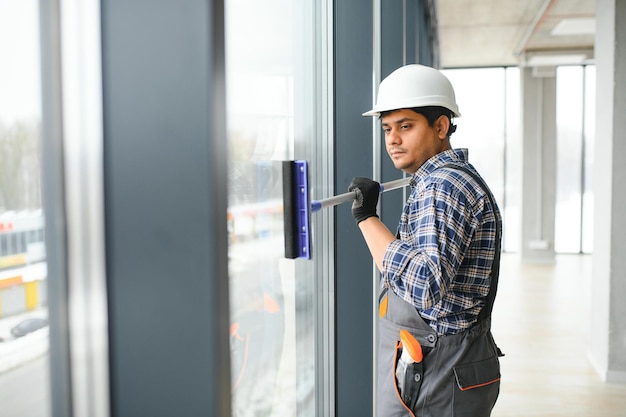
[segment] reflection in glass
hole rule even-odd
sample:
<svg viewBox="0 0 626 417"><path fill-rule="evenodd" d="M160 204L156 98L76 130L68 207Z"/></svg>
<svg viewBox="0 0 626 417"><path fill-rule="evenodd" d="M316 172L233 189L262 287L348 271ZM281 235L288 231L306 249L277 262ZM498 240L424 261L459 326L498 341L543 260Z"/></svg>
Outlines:
<svg viewBox="0 0 626 417"><path fill-rule="evenodd" d="M226 5L227 109L229 155L229 203L228 210L229 254L230 330L233 416L297 416L296 373L296 295L294 283L293 261L284 260L281 160L293 159L294 127L294 21L291 0L276 0L265 2L246 0L227 0Z"/></svg>
<svg viewBox="0 0 626 417"><path fill-rule="evenodd" d="M46 252L44 243L45 223L41 208L40 157L40 131L39 21L37 1L5 0L0 3L0 55L2 62L0 71L0 178L0 414L17 417L47 416L51 414L48 363L47 288Z"/></svg>

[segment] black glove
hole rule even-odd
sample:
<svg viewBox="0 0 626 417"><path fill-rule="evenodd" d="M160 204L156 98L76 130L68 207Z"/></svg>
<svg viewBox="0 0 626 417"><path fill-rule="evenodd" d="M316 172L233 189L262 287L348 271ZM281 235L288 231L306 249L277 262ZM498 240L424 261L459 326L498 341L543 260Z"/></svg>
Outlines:
<svg viewBox="0 0 626 417"><path fill-rule="evenodd" d="M349 187L349 192L356 191L357 196L352 205L352 212L357 224L370 217L378 217L376 210L377 205L380 192L380 184L377 182L367 178L361 177L354 177Z"/></svg>

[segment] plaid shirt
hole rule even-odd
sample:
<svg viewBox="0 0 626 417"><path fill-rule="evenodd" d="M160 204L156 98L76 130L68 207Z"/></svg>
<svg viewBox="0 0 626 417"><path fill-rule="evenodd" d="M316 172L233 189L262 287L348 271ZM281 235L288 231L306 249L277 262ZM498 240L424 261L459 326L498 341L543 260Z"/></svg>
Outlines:
<svg viewBox="0 0 626 417"><path fill-rule="evenodd" d="M431 158L420 167L411 180L411 193L404 207L398 228L398 238L388 246L382 264L382 285L391 288L397 295L415 306L424 320L440 335L457 333L470 327L475 323L489 291L491 266L495 255L496 221L501 224L501 217L497 207L492 207L484 189L468 174L458 169L440 167L449 162L475 170L467 160L467 149L456 149L443 152Z"/></svg>

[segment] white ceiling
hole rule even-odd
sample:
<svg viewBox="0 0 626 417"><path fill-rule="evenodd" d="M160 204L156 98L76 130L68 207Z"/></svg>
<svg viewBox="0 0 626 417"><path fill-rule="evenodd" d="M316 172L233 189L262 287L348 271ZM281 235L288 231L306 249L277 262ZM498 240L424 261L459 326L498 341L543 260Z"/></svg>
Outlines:
<svg viewBox="0 0 626 417"><path fill-rule="evenodd" d="M593 57L593 49L595 37L595 0L435 0L437 13L440 50L440 67L447 68L522 65L549 66L560 63L576 63L589 62Z"/></svg>

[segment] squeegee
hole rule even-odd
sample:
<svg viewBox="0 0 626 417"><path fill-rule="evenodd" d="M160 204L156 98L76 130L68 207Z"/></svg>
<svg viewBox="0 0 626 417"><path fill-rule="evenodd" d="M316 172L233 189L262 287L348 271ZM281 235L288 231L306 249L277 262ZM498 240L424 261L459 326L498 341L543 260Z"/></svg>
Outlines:
<svg viewBox="0 0 626 417"><path fill-rule="evenodd" d="M321 200L310 200L308 183L309 178L307 161L301 160L294 161L283 161L282 173L283 181L283 202L285 249L285 258L291 259L300 258L311 259L311 249L310 220L311 214L325 208L334 206L355 200L357 196L354 191L341 194ZM407 177L380 184L380 193L408 186L411 178Z"/></svg>

